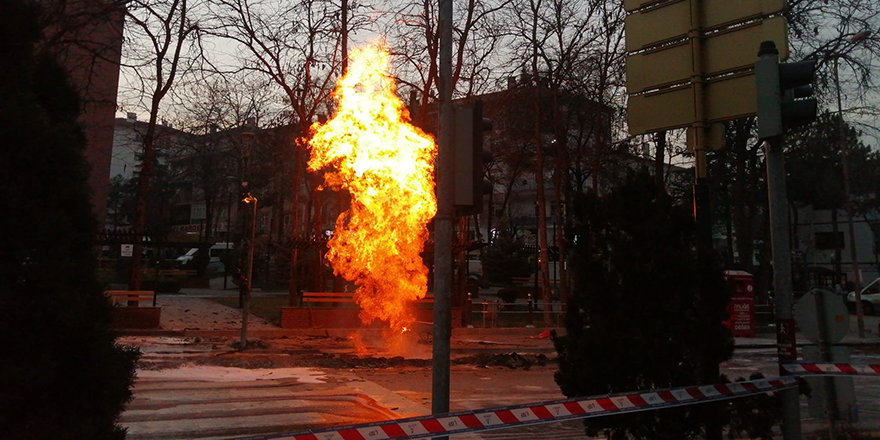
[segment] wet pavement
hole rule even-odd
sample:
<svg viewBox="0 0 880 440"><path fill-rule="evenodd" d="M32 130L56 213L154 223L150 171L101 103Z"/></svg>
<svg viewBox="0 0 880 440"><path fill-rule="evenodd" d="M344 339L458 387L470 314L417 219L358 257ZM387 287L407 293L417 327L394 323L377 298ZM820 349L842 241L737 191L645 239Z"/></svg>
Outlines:
<svg viewBox="0 0 880 440"><path fill-rule="evenodd" d="M120 343L139 347L143 353L133 399L120 422L129 429L129 439L217 439L342 425L429 414L431 397L430 338L416 333L393 339L379 331L336 330L287 331L260 320L251 320L253 346L242 352L233 348L240 322L240 311L203 299L212 296L237 296L237 291L187 289L180 294L159 296L164 334L123 336ZM550 339L540 337L543 328L491 329L456 329L452 341L451 410L475 409L564 398L554 382L555 354ZM770 334L757 338L737 338L734 358L722 365L722 371L732 379L760 372L770 377L777 374L775 338ZM574 421L487 432L469 438L518 439L584 438L581 422ZM880 377L854 378L860 420L855 426L864 433L880 431ZM867 338L859 339L852 330L842 341L853 347L853 362L880 364L877 329L879 317L866 318ZM801 398L804 432L820 435L828 429L826 421L809 416L806 399ZM282 292L255 292L255 295L286 295ZM810 344L802 336L798 344Z"/></svg>

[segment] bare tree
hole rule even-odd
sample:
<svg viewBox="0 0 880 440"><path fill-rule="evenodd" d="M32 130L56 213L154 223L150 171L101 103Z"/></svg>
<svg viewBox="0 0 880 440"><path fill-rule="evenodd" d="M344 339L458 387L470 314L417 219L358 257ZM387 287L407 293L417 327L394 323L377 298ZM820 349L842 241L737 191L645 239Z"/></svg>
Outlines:
<svg viewBox="0 0 880 440"><path fill-rule="evenodd" d="M877 138L880 134L880 126L876 126L880 111L876 81L880 66L880 10L874 0L797 0L789 2L789 9L786 14L789 21L792 60L817 59L820 86L817 91L824 99L826 107L836 107L836 90L835 79L839 76L850 123Z"/></svg>
<svg viewBox="0 0 880 440"><path fill-rule="evenodd" d="M155 155L156 128L163 101L171 92L176 80L195 66L199 59L197 40L200 34L198 18L193 14L199 5L189 0L156 1L152 0L133 0L128 3L126 22L127 43L124 48L124 68L128 73L138 105L149 112L147 131L143 136L143 152L138 189L136 232L143 234L146 229L145 213L147 209L146 203ZM139 240L134 245L130 289L139 290L141 281L142 244Z"/></svg>
<svg viewBox="0 0 880 440"><path fill-rule="evenodd" d="M303 141L308 135L309 128L319 113L330 111L328 101L336 76L341 69L340 36L348 31L352 22L346 19L346 32L342 32L338 7L328 0L309 0L290 4L286 2L267 0L251 2L247 0L220 0L214 9L213 17L218 24L216 35L234 42L238 45L237 56L242 69L257 72L269 78L281 88L291 111L289 124L290 138L301 137L299 141L291 143L293 162L293 176L290 189L292 216L290 229L291 253L289 295L292 304L300 288L296 274L300 251L294 242L304 228L300 224L301 195L310 188L318 188L314 176L310 186L303 176L308 143ZM314 206L314 212L320 217L321 206ZM307 203L315 197L313 192Z"/></svg>
<svg viewBox="0 0 880 440"><path fill-rule="evenodd" d="M419 113L413 117L419 127L427 127L428 113L424 110L437 99L439 34L436 2L429 0L412 0L404 2L387 1L389 11L385 17L384 32L393 51L394 61L399 83L408 86L420 95ZM506 31L500 12L510 4L510 0L461 0L454 3L453 32L453 68L451 85L455 96L471 96L487 90L492 81L494 67L499 61L498 48Z"/></svg>
<svg viewBox="0 0 880 440"><path fill-rule="evenodd" d="M530 115L533 129L529 140L535 146L534 171L536 187L538 233L544 301L550 302L548 243L547 238L547 209L545 182L547 171L552 175L555 223L560 226L568 223L563 208L565 200L570 199L572 189L585 190L587 176L593 177L593 187L598 187L599 164L608 159L607 150L611 143L612 103L619 102L623 54L623 13L619 3L598 1L582 2L566 0L522 0L513 3L508 15L512 36L512 65L527 73L521 83L531 90L532 114ZM555 234L562 261L565 257L564 234ZM564 268L562 270L561 296L567 297Z"/></svg>

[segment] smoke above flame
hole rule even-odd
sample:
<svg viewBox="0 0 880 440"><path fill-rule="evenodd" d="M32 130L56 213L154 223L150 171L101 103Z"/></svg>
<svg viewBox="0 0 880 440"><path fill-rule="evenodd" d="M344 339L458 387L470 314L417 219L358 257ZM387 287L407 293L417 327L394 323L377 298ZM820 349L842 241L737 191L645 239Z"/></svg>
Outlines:
<svg viewBox="0 0 880 440"><path fill-rule="evenodd" d="M411 325L414 319L409 308L411 302L426 296L428 271L420 255L428 236L427 224L437 212L433 175L436 146L432 138L410 124L408 111L395 93L396 85L390 74L389 54L380 42L351 51L348 73L337 82L334 94L338 107L334 116L326 123L312 125L311 155L308 165L310 171L324 170L324 185L331 188L347 190L351 195L351 209L339 215L327 255L336 274L356 283L355 300L361 306L360 318L366 325L377 319L388 322L391 328L398 331Z"/></svg>

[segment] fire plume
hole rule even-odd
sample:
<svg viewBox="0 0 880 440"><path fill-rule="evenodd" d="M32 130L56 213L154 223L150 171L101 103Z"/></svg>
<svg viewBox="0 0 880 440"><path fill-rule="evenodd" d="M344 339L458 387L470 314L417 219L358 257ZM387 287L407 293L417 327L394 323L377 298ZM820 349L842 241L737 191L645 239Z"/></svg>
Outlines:
<svg viewBox="0 0 880 440"><path fill-rule="evenodd" d="M414 320L408 305L426 295L428 270L423 263L420 254L428 237L427 223L435 216L437 207L434 191L433 170L436 148L432 138L410 124L408 111L395 93L396 83L389 73L389 53L380 43L374 43L351 52L348 73L338 81L334 95L338 105L335 115L326 123L312 125L311 155L308 165L310 171L324 170L325 187L348 190L351 195L351 208L339 215L327 255L336 273L358 285L354 297L361 308L360 318L366 325L377 319L386 321L394 331L409 327Z"/></svg>

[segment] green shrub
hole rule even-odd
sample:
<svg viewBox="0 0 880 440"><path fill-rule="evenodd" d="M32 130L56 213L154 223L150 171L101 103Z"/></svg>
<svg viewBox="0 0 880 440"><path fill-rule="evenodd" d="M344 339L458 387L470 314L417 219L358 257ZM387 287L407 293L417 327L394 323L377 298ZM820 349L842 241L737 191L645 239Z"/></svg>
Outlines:
<svg viewBox="0 0 880 440"><path fill-rule="evenodd" d="M575 281L566 316L566 336L553 338L560 364L555 379L566 396L600 395L617 392L686 386L724 381L717 373L708 374L709 368L729 358L733 346L729 331L722 324L729 295L722 271L714 257L698 255L694 245L698 231L688 209L674 205L666 194L659 194L652 177L646 173L628 177L626 183L605 196L588 195L572 202L576 222L574 234L578 239L572 249L576 258L571 259ZM701 437L706 422L723 420L723 408L716 403L594 419L585 422L588 434L607 433L611 439L685 439Z"/></svg>
<svg viewBox="0 0 880 440"><path fill-rule="evenodd" d="M0 230L5 232L0 244L0 344L4 348L0 381L0 431L5 439L124 439L125 433L116 422L131 394L137 351L121 348L109 328L113 309L98 283L94 239L97 227L89 200L87 184L88 168L84 159L85 139L77 122L79 102L62 69L48 56L35 54L41 32L38 8L22 0L5 0L0 3L0 57L11 68L0 69L0 196L6 208L0 219Z"/></svg>

